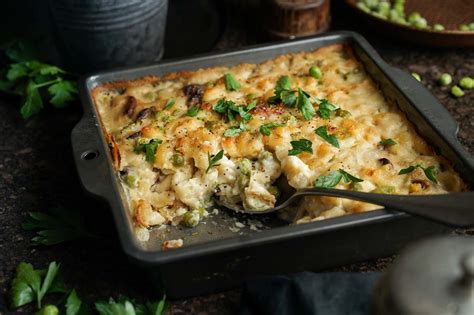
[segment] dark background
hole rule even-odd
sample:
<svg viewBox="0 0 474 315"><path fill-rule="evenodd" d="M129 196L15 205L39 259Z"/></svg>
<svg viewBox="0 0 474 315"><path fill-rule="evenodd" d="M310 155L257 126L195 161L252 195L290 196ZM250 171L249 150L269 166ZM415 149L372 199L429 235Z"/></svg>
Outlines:
<svg viewBox="0 0 474 315"><path fill-rule="evenodd" d="M70 144L70 131L81 116L81 105L77 102L62 110L45 109L41 114L27 121L22 120L19 114L19 100L0 93L0 314L13 314L17 312L6 311L6 294L16 266L21 261L32 262L37 268L44 268L51 260L61 262L61 272L67 284L77 289L79 296L89 303L112 296L127 295L142 301L148 298L160 298L159 294L150 284L146 274L141 273L137 267L128 263L120 248L107 207L84 194L75 171ZM459 141L474 154L474 92L468 92L462 99L455 99L449 95L449 88L437 86L435 82L440 73L447 72L453 75L455 81L466 75L474 75L474 49L440 49L419 47L392 39L388 34L377 34L356 20L342 1L333 1L333 30L348 29L361 32L388 63L410 72L417 72L422 76L423 82L447 108L460 125ZM215 50L224 50L259 43L264 41L255 27L260 21L239 18L229 13L224 1L203 1L170 0L170 4L164 58L184 56ZM23 231L20 226L29 211L41 211L58 205L81 210L86 214L89 228L102 237L95 239L84 240L48 247L30 247L31 233ZM48 61L58 61L53 41L49 34L45 1L4 1L0 5L0 42L19 36L43 38L39 47ZM222 314L233 313L238 308L240 292L236 290L184 300L171 302L169 314ZM394 258L388 257L338 268L337 270L362 271L385 270ZM24 307L18 313L32 314L32 308ZM461 233L473 235L473 230L468 230Z"/></svg>

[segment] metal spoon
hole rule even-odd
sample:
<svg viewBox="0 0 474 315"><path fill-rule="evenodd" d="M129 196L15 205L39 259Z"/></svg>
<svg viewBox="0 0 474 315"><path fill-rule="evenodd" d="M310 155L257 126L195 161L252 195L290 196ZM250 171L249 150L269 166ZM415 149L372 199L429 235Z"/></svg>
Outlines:
<svg viewBox="0 0 474 315"><path fill-rule="evenodd" d="M320 188L310 188L297 190L289 185L285 177L281 176L275 183L280 190L281 194L275 207L260 211L247 210L240 206L234 204L230 204L220 201L216 201L221 205L232 210L252 214L262 214L282 210L297 201L304 196L325 196L340 197L362 201L383 206L388 209L400 211L430 219L442 223L459 227L465 227L474 226L474 191L436 195L392 195L362 192L347 190Z"/></svg>

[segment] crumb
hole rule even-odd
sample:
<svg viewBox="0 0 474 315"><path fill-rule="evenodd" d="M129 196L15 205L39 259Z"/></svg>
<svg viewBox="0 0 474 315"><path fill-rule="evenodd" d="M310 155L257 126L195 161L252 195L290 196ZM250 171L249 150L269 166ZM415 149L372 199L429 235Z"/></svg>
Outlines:
<svg viewBox="0 0 474 315"><path fill-rule="evenodd" d="M244 224L240 222L236 222L235 225L235 226L239 228L243 228L246 226Z"/></svg>
<svg viewBox="0 0 474 315"><path fill-rule="evenodd" d="M177 239L175 240L168 240L163 242L161 246L161 250L166 251L166 250L179 248L183 246L183 240L181 239Z"/></svg>

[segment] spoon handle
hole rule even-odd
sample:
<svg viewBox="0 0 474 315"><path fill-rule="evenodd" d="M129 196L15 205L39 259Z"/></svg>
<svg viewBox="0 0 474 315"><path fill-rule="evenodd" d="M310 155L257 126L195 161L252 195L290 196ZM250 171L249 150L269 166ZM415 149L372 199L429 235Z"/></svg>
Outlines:
<svg viewBox="0 0 474 315"><path fill-rule="evenodd" d="M380 205L392 210L396 210L407 213L420 216L446 224L461 227L465 227L474 226L474 191L458 193L453 193L438 195L391 195L368 193L347 190L311 188L313 189L304 189L297 191L295 195L303 196L304 195L317 195L322 196L345 197L356 200L363 201Z"/></svg>

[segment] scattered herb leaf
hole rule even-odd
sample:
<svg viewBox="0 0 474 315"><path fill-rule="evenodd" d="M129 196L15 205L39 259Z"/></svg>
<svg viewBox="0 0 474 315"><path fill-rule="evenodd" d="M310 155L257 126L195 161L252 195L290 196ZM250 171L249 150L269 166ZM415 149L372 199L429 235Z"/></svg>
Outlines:
<svg viewBox="0 0 474 315"><path fill-rule="evenodd" d="M391 146L397 144L397 142L390 138L382 140L379 143L380 145L385 146Z"/></svg>
<svg viewBox="0 0 474 315"><path fill-rule="evenodd" d="M242 121L239 126L233 126L228 129L224 132L224 136L227 137L234 137L241 133L245 130L245 125Z"/></svg>
<svg viewBox="0 0 474 315"><path fill-rule="evenodd" d="M292 149L288 151L288 155L297 155L303 152L306 152L313 153L312 146L312 142L309 140L305 139L300 139L295 141L291 141Z"/></svg>
<svg viewBox="0 0 474 315"><path fill-rule="evenodd" d="M266 136L270 136L271 132L272 127L273 128L285 126L285 124L279 123L267 123L269 124L264 124L260 126L260 133Z"/></svg>
<svg viewBox="0 0 474 315"><path fill-rule="evenodd" d="M226 73L224 78L225 80L225 86L228 91L235 91L239 90L241 86L239 82L237 82L235 78L230 73Z"/></svg>
<svg viewBox="0 0 474 315"><path fill-rule="evenodd" d="M187 111L187 116L191 117L195 117L199 111L200 110L198 106L194 106L190 107Z"/></svg>
<svg viewBox="0 0 474 315"><path fill-rule="evenodd" d="M49 102L56 107L63 107L70 101L75 100L73 95L78 93L76 86L70 81L62 81L62 80L49 86L48 91L52 97Z"/></svg>
<svg viewBox="0 0 474 315"><path fill-rule="evenodd" d="M218 101L214 106L213 104L213 110L219 113L223 114L227 121L233 121L238 113L244 121L248 121L252 119L252 115L248 112L252 109L257 105L257 101L253 100L252 102L247 105L243 105L239 106L232 101L228 101L223 98Z"/></svg>
<svg viewBox="0 0 474 315"><path fill-rule="evenodd" d="M140 143L135 146L134 151L136 153L145 152L145 156L146 156L145 160L148 162L153 163L155 162L155 154L159 144L163 142L159 139L152 139L147 143Z"/></svg>
<svg viewBox="0 0 474 315"><path fill-rule="evenodd" d="M173 98L169 98L167 102L163 109L163 110L167 110L171 108L175 103L175 99Z"/></svg>
<svg viewBox="0 0 474 315"><path fill-rule="evenodd" d="M22 225L23 229L28 230L36 230L36 236L31 240L34 245L53 245L69 241L87 237L93 237L93 235L87 232L85 228L84 219L81 212L77 210L68 210L59 207L50 209L46 212L31 212Z"/></svg>
<svg viewBox="0 0 474 315"><path fill-rule="evenodd" d="M315 130L315 133L326 141L332 145L337 148L339 148L339 144L337 139L335 136L331 135L328 134L326 126L321 126Z"/></svg>
<svg viewBox="0 0 474 315"><path fill-rule="evenodd" d="M298 107L302 114L305 120L309 120L315 115L315 111L313 106L310 100L310 95L306 92L299 88L298 89L298 99L297 101Z"/></svg>
<svg viewBox="0 0 474 315"><path fill-rule="evenodd" d="M141 304L137 303L133 300L129 299L125 297L121 297L116 301L111 298L107 302L101 301L95 303L95 307L100 315L163 315L166 309L165 300L165 295L161 301L153 302L147 302L146 305Z"/></svg>
<svg viewBox="0 0 474 315"><path fill-rule="evenodd" d="M278 80L274 90L274 96L271 97L266 101L270 104L274 104L280 101L286 105L290 107L294 107L297 101L297 97L294 95L295 91L291 90L291 82L288 76L282 76Z"/></svg>
<svg viewBox="0 0 474 315"><path fill-rule="evenodd" d="M322 118L326 120L330 119L331 113L337 110L338 108L337 106L331 103L326 99L317 99L318 107L319 105L318 113L321 117Z"/></svg>
<svg viewBox="0 0 474 315"><path fill-rule="evenodd" d="M347 184L351 182L353 183L362 182L363 180L352 175L345 171L341 169L338 170L329 172L329 174L325 176L320 176L316 179L315 183L315 187L322 188L332 188L336 186L342 179Z"/></svg>
<svg viewBox="0 0 474 315"><path fill-rule="evenodd" d="M207 170L206 168L206 173L214 166L215 166L219 165L217 164L216 163L223 158L224 154L224 150L220 150L216 155L212 155L208 154L208 162L209 164Z"/></svg>

